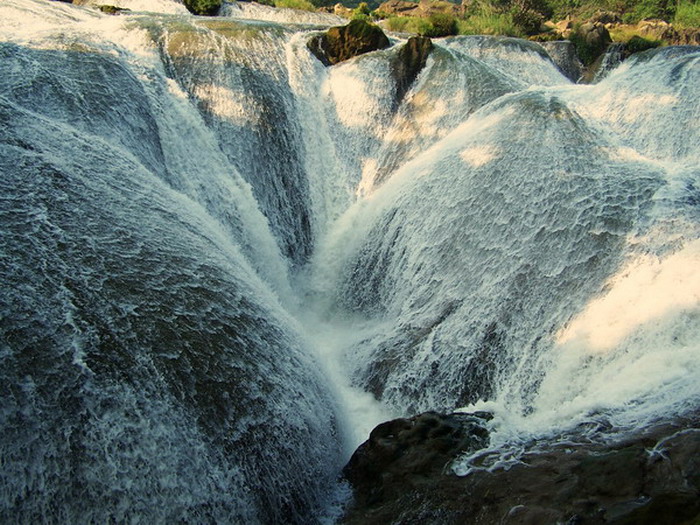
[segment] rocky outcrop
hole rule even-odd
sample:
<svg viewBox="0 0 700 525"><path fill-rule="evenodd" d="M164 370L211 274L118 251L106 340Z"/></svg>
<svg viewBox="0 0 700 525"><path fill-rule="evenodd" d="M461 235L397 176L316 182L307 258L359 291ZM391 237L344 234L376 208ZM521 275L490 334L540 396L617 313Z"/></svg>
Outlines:
<svg viewBox="0 0 700 525"><path fill-rule="evenodd" d="M202 16L214 16L218 14L222 4L222 0L183 0L183 3L190 13Z"/></svg>
<svg viewBox="0 0 700 525"><path fill-rule="evenodd" d="M356 496L340 523L356 525L395 523L419 523L449 525L504 524L547 524L686 525L697 524L700 516L700 418L678 419L674 422L638 431L619 440L591 439L591 425L547 442L534 442L523 446L510 456L509 468L496 468L486 452L468 475L460 477L451 472L450 462L458 453L477 450L488 442L485 414L444 415L429 413L409 419L401 419L380 425L357 451L344 470ZM604 433L611 428L601 428L597 431Z"/></svg>
<svg viewBox="0 0 700 525"><path fill-rule="evenodd" d="M416 36L408 39L398 52L392 66L392 70L396 83L396 105L398 105L420 72L425 66L427 59L433 48L432 41L428 37Z"/></svg>
<svg viewBox="0 0 700 525"><path fill-rule="evenodd" d="M573 82L577 82L582 76L584 69L583 65L577 55L574 45L570 41L562 40L557 41L543 42L539 43L547 52L560 71L569 79Z"/></svg>
<svg viewBox="0 0 700 525"><path fill-rule="evenodd" d="M445 14L455 16L462 16L465 11L464 7L447 1L437 0L421 0L417 3L403 0L388 0L380 5L376 11L386 17L395 16L407 16L427 18L436 14Z"/></svg>
<svg viewBox="0 0 700 525"><path fill-rule="evenodd" d="M327 66L336 64L362 54L389 47L390 42L379 26L360 20L352 20L348 25L331 27L327 32L314 37L306 44L310 51L322 62Z"/></svg>
<svg viewBox="0 0 700 525"><path fill-rule="evenodd" d="M104 13L113 15L130 12L131 10L127 8L123 8L111 5L97 5L97 9Z"/></svg>
<svg viewBox="0 0 700 525"><path fill-rule="evenodd" d="M671 24L662 20L652 19L654 20L642 20L637 26L637 31L645 38L664 41L671 45L700 45L700 29L694 28L688 28L678 29Z"/></svg>
<svg viewBox="0 0 700 525"><path fill-rule="evenodd" d="M389 0L381 4L377 9L377 11L388 17L389 16L418 16L419 10L420 12L419 4L415 2L411 2L403 0Z"/></svg>
<svg viewBox="0 0 700 525"><path fill-rule="evenodd" d="M407 419L397 419L379 425L371 433L368 440L356 450L343 472L354 488L356 512L349 514L354 518L348 523L355 523L354 519L361 518L365 510L387 516L399 512L405 497L413 491L430 491L435 480L445 476L445 469L458 454L482 449L488 442L488 432L483 425L491 414L455 414L447 415L429 412Z"/></svg>

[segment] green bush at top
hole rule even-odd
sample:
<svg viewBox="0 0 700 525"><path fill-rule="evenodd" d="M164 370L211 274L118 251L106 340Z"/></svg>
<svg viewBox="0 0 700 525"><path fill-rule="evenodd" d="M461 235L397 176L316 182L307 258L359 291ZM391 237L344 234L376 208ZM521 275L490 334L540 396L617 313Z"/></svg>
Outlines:
<svg viewBox="0 0 700 525"><path fill-rule="evenodd" d="M192 13L196 15L213 16L217 14L221 6L221 0L184 0L185 7Z"/></svg>
<svg viewBox="0 0 700 525"><path fill-rule="evenodd" d="M428 17L429 27L425 32L419 34L429 37L443 37L457 34L457 27L456 18L451 15L443 13L434 13Z"/></svg>
<svg viewBox="0 0 700 525"><path fill-rule="evenodd" d="M700 27L700 2L691 0L687 0L679 2L676 7L675 15L673 21L674 25L682 27Z"/></svg>
<svg viewBox="0 0 700 525"><path fill-rule="evenodd" d="M370 21L371 19L371 10L366 2L361 2L352 12L351 19L355 20L359 20Z"/></svg>

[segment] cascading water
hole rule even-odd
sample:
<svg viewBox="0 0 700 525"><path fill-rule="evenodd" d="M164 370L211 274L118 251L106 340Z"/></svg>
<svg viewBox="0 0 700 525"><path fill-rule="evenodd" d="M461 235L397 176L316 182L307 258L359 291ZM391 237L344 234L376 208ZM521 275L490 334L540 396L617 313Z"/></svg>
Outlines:
<svg viewBox="0 0 700 525"><path fill-rule="evenodd" d="M699 226L700 53L693 47L651 51L626 62L595 86L576 86L567 81L540 46L511 39L459 37L437 41L425 67L407 93L400 93L391 68L401 44L326 69L305 47L314 27L247 20L264 8L227 6L224 18L190 17L177 2L122 1L121 6L156 12L111 17L87 8L35 0L6 0L0 7L0 84L1 246L0 347L2 382L0 516L3 521L71 522L124 521L315 522L330 518L338 469L371 428L384 419L430 409L487 408L493 411L492 448L504 448L514 441L563 430L593 417L610 419L620 430L697 409L700 393ZM289 23L336 23L311 16ZM471 465L468 457L455 469L466 474Z"/></svg>

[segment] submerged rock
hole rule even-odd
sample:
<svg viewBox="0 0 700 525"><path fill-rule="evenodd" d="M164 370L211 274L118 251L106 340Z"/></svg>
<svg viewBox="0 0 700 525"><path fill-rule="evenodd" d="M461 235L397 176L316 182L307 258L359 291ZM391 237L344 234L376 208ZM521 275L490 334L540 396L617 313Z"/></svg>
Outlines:
<svg viewBox="0 0 700 525"><path fill-rule="evenodd" d="M572 42L564 40L559 40L548 42L540 42L540 44L548 53L552 60L564 75L573 82L577 82L583 73L584 67L576 52L575 46Z"/></svg>
<svg viewBox="0 0 700 525"><path fill-rule="evenodd" d="M333 65L365 53L389 47L390 43L383 31L377 26L361 20L353 20L348 25L332 27L325 33L312 38L307 45L311 52L322 62L326 65Z"/></svg>
<svg viewBox="0 0 700 525"><path fill-rule="evenodd" d="M560 436L548 442L531 442L499 457L497 451L484 452L465 476L456 476L450 467L453 459L461 452L478 450L488 443L488 432L484 427L484 414L445 415L426 413L410 419L399 419L378 426L349 462L344 471L354 490L355 498L340 523L349 524L422 523L449 525L533 523L671 525L699 523L700 515L700 430L698 418L658 426L612 442L588 439L587 429L581 428L579 436ZM494 458L509 458L504 469ZM612 428L601 426L599 431L608 432Z"/></svg>

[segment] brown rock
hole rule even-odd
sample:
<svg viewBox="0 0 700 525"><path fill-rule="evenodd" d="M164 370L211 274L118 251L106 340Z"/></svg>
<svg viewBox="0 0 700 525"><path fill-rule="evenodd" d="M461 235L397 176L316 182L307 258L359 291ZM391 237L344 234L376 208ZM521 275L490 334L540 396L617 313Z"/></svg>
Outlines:
<svg viewBox="0 0 700 525"><path fill-rule="evenodd" d="M401 0L389 0L381 4L376 10L387 16L416 16L420 12L419 3Z"/></svg>
<svg viewBox="0 0 700 525"><path fill-rule="evenodd" d="M389 47L390 42L379 26L360 20L352 20L349 24L330 28L326 33L313 37L306 45L314 55L326 65L333 65L365 53Z"/></svg>
<svg viewBox="0 0 700 525"><path fill-rule="evenodd" d="M461 449L477 450L489 439L479 415L470 415L472 427L457 431L449 416L428 413L409 419L397 420L379 426L359 449L345 470L357 496L339 523L357 525L396 523L432 523L444 525L513 524L544 524L693 525L700 522L700 418L681 419L636 432L616 441L604 437L611 427L599 426L600 439L591 441L591 429L554 438L549 443L533 442L516 451L517 459L509 468L478 468L462 478L450 473L449 456ZM491 464L483 454L484 467ZM472 440L459 441L470 435Z"/></svg>
<svg viewBox="0 0 700 525"><path fill-rule="evenodd" d="M393 64L393 73L396 83L397 88L396 99L396 105L398 105L418 75L425 65L428 57L433 48L432 42L430 38L419 36L410 38L398 52Z"/></svg>

